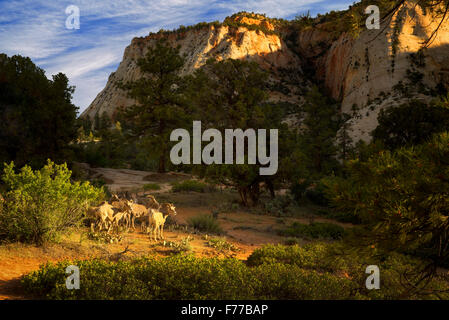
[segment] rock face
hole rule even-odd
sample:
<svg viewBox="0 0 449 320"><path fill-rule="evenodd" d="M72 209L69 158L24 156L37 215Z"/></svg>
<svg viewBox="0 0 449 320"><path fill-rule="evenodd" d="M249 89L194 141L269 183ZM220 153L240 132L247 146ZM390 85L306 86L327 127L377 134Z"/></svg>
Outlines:
<svg viewBox="0 0 449 320"><path fill-rule="evenodd" d="M281 37L273 33L267 34L259 30L250 30L243 26L236 28L223 25L209 25L196 29L167 34L152 34L143 38L134 38L131 43L125 50L123 58L116 72L112 73L109 78L106 86L98 95L92 103L84 112L82 116L88 115L92 120L97 112L100 116L105 112L112 117L117 107L133 105L134 101L126 97L125 93L116 87L115 82L121 80L125 82L136 80L141 75L136 64L137 59L144 57L149 47L162 37L166 38L171 44L180 46L180 54L186 56L186 62L181 74L188 74L204 65L208 59L213 58L219 61L225 59L247 59L255 61L266 70L294 68L300 70L301 61L295 53L287 47ZM262 24L265 29L273 30L274 26L265 21L243 17L239 22L247 24ZM298 101L298 97L281 97L276 99ZM274 72L274 78L279 78Z"/></svg>
<svg viewBox="0 0 449 320"><path fill-rule="evenodd" d="M112 116L118 107L132 105L134 102L126 97L123 92L115 87L114 82L118 80L134 80L140 76L135 60L145 55L147 47L162 36L175 45L180 45L180 53L186 55L187 61L182 73L187 74L200 67L210 58L219 60L231 58L236 59L250 59L257 62L264 68L271 71L274 78L288 88L288 93L272 92L273 100L287 101L294 104L300 104L304 90L310 84L301 71L304 67L313 68L317 79L323 84L327 93L342 104L342 111L348 113L358 109L358 114L352 121L352 130L350 134L355 142L360 139L370 140L369 134L377 125L377 115L382 108L399 104L412 98L429 100L433 90L438 86L449 88L449 24L447 19L441 26L435 37L424 50L420 50L437 26L440 20L431 13L424 10L410 1L405 3L391 20L384 23L379 30L365 30L355 39L345 32L336 39L318 26L297 32L294 41L285 42L278 34L286 32L266 32L246 27L242 24L263 26L263 30L276 31L278 27L263 19L237 16L234 20L239 23L239 27L231 27L224 25L211 25L186 31L167 34L152 34L146 37L133 39L130 46L126 48L123 59L117 71L110 76L107 85L83 114L93 118L97 112L100 116L104 112ZM303 80L303 88L297 91L299 82L294 83L285 78L286 69L289 76L296 72Z"/></svg>
<svg viewBox="0 0 449 320"><path fill-rule="evenodd" d="M327 34L315 29L300 33L297 40L299 44L298 49L301 55L312 57L319 54L319 58L311 58L316 68L317 77L322 81L329 95L342 103L342 111L349 113L355 105L359 108L359 116L352 120L353 124L351 134L354 140L362 139L366 141L371 139L369 134L377 125L377 115L382 108L406 102L411 98L429 100L432 90L439 85L449 88L449 24L447 20L442 24L433 41L430 42L426 49L422 50L423 44L437 27L441 19L411 2L407 2L388 23L381 25L380 30L365 30L355 41L349 34L343 34L335 41L330 42ZM318 44L327 42L328 48L320 50Z"/></svg>

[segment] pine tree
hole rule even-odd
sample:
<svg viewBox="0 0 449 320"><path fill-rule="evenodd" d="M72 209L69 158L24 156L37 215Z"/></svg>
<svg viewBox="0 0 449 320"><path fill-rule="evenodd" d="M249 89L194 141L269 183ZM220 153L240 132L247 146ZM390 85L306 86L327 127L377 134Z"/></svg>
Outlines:
<svg viewBox="0 0 449 320"><path fill-rule="evenodd" d="M173 48L165 40L159 40L154 46L149 48L145 58L139 59L137 63L143 75L140 79L131 82L118 84L121 88L127 91L128 96L135 99L136 104L126 109L123 115L125 120L129 122L133 137L142 139L148 147L148 153L154 153L158 158L158 172L165 172L169 151L169 137L172 129L186 127L189 112L187 103L184 97L186 87L179 74L184 64L184 58L179 55L179 48Z"/></svg>
<svg viewBox="0 0 449 320"><path fill-rule="evenodd" d="M306 96L306 102L303 107L304 119L302 123L304 127L300 134L301 148L307 157L308 166L309 170L312 175L321 175L330 173L336 165L336 156L337 152L336 141L336 136L341 122L338 113L338 106L321 93L317 87L313 87Z"/></svg>

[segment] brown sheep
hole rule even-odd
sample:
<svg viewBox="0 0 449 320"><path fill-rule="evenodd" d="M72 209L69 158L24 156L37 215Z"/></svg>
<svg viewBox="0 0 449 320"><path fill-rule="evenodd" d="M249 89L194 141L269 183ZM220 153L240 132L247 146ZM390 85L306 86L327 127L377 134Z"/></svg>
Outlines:
<svg viewBox="0 0 449 320"><path fill-rule="evenodd" d="M88 217L93 219L99 223L99 225L100 231L104 229L109 231L110 227L112 223L113 219L115 213L113 208L109 203L105 202L103 202L100 206L96 207L90 207L87 212Z"/></svg>
<svg viewBox="0 0 449 320"><path fill-rule="evenodd" d="M154 240L156 241L158 236L162 239L164 239L163 230L165 222L167 218L170 214L175 215L177 214L174 205L169 203L162 203L161 206L161 211L154 209L149 208L148 213L148 228L152 231Z"/></svg>

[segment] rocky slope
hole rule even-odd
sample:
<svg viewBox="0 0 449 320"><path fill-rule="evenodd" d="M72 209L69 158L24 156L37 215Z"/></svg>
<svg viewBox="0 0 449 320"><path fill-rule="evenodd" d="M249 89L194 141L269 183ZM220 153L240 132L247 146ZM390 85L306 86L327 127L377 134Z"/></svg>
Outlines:
<svg viewBox="0 0 449 320"><path fill-rule="evenodd" d="M430 100L436 88L440 86L449 89L449 23L447 19L441 26L433 41L423 51L423 42L427 40L438 25L440 18L409 1L388 21L381 26L380 30L364 30L356 40L346 33L342 34L337 40L331 42L329 34L317 28L300 32L297 38L297 50L303 56L318 55L318 58L311 58L315 67L317 78L322 81L329 95L342 103L342 111L350 113L354 106L359 109L358 114L352 121L352 138L357 139L370 140L369 134L377 125L377 115L382 108L402 103L412 99Z"/></svg>
<svg viewBox="0 0 449 320"><path fill-rule="evenodd" d="M140 58L144 57L148 47L155 43L158 39L163 38L175 46L180 46L180 54L186 56L186 62L181 74L188 74L204 65L209 58L213 58L219 61L225 59L248 59L258 62L265 70L272 70L272 77L274 82L282 82L283 86L288 87L289 95L282 94L281 90L274 90L271 95L274 100L289 101L296 104L300 98L295 92L298 83L291 80L296 73L301 72L301 62L297 55L287 47L285 43L279 35L270 32L266 33L259 30L252 30L244 26L234 27L218 24L211 24L189 29L185 31L181 29L175 32L150 34L149 36L141 38L134 38L131 43L125 50L123 58L116 72L112 73L109 78L106 86L98 95L82 116L88 115L92 120L97 112L100 116L105 112L112 117L116 109L122 106L126 107L132 105L134 101L127 98L124 92L118 89L115 84L118 80L129 81L137 79L140 75L136 62ZM238 16L234 19L241 24L260 25L266 30L274 30L275 26L262 17L254 19ZM281 75L280 71L284 69L292 69L296 69L287 75Z"/></svg>
<svg viewBox="0 0 449 320"><path fill-rule="evenodd" d="M272 90L272 99L298 104L302 101L304 90L310 83L308 78L302 72L303 67L312 67L316 78L324 87L328 94L341 103L343 112L351 113L354 109L358 111L352 122L352 130L350 134L356 142L359 139L370 140L369 134L377 125L377 115L381 109L414 98L429 100L437 86L449 88L449 24L447 19L441 26L435 38L425 50L421 50L423 41L429 38L439 22L439 18L408 1L391 20L384 23L379 30L365 30L356 38L345 32L336 38L319 26L292 31L273 23L261 16L248 17L244 16L233 17L239 27L213 24L176 32L151 34L146 37L133 39L130 46L126 48L123 59L117 71L110 76L107 85L83 114L94 118L95 113L113 115L117 107L134 104L113 83L118 80L134 80L140 76L135 60L144 56L147 47L163 36L175 45L180 45L181 54L186 54L187 60L183 73L189 73L203 65L208 58L223 59L251 59L256 61L264 68L272 71L274 81L280 83L282 90ZM255 25L261 26L263 31L249 27ZM283 41L289 33L289 41Z"/></svg>

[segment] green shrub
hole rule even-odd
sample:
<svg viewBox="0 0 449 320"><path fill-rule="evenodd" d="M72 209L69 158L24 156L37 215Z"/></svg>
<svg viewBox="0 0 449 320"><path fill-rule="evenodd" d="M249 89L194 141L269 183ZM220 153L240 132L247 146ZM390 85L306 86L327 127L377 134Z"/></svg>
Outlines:
<svg viewBox="0 0 449 320"><path fill-rule="evenodd" d="M87 182L70 182L71 173L65 164L57 165L48 160L48 164L40 170L34 171L28 166L23 167L19 173L14 173L14 163L5 165L3 179L7 189L4 205L0 213L0 241L17 241L40 244L44 242L56 240L68 227L79 226L83 219L83 215L89 204L103 197L103 191L92 186Z"/></svg>
<svg viewBox="0 0 449 320"><path fill-rule="evenodd" d="M66 262L45 265L39 270L24 277L22 283L27 291L42 298L54 299L212 299L334 299L348 297L350 293L349 289L351 285L350 281L328 274L323 274L310 270L303 270L296 266L289 266L281 264L267 264L249 268L242 262L236 259L196 258L192 256L178 255L158 260L145 258L137 260L116 263L97 260L87 261ZM79 290L66 290L65 285L65 267L71 264L78 266L82 277L82 282Z"/></svg>
<svg viewBox="0 0 449 320"><path fill-rule="evenodd" d="M143 186L143 188L145 191L154 190L160 190L161 188L159 184L153 183L148 183Z"/></svg>
<svg viewBox="0 0 449 320"><path fill-rule="evenodd" d="M429 299L448 298L448 278L442 276L434 279L417 290L409 290L400 279L406 272L409 276L420 262L414 258L393 253L388 256L375 259L341 254L336 255L334 246L321 243L304 246L279 246L269 245L255 250L245 263L236 259L198 258L188 255L177 255L161 259L143 258L128 261L112 262L98 260L67 262L43 265L40 269L23 277L22 284L26 291L40 298L55 299L218 299L372 299L424 298ZM381 290L367 290L365 286L366 275L365 267L372 264L378 265L381 271ZM79 266L82 277L79 290L67 290L65 286L66 275L65 268L69 265Z"/></svg>
<svg viewBox="0 0 449 320"><path fill-rule="evenodd" d="M339 244L318 243L301 246L295 245L291 246L269 245L257 249L248 257L247 265L251 267L266 265L279 265L297 267L302 271L314 271L332 278L331 284L321 283L322 277L317 279L316 285L321 288L317 291L324 296L330 297L332 292L325 293L329 284L331 288L335 278L331 275L341 275L351 280L351 293L346 297L342 296L336 299L445 299L449 298L448 292L449 286L448 276L441 274L415 287L413 281L422 276L418 271L426 262L414 257L391 252L387 255L355 255L353 251L345 249ZM366 275L365 268L369 265L377 265L381 271L381 290L367 290L365 286ZM411 282L401 280L406 276ZM348 283L341 282L345 287Z"/></svg>
<svg viewBox="0 0 449 320"><path fill-rule="evenodd" d="M299 202L300 201L302 200L305 195L305 193L310 184L310 182L306 180L304 180L302 181L293 183L290 188L290 191L294 199Z"/></svg>
<svg viewBox="0 0 449 320"><path fill-rule="evenodd" d="M187 192L191 191L203 193L208 192L214 191L214 188L207 184L196 180L187 180L180 182L176 182L172 184L172 191L175 192Z"/></svg>
<svg viewBox="0 0 449 320"><path fill-rule="evenodd" d="M329 249L327 245L318 243L304 246L294 245L290 246L278 245L267 245L253 251L246 261L249 266L256 266L269 263L280 263L290 265L296 265L302 268L314 268L318 266L326 267L326 263L324 261Z"/></svg>
<svg viewBox="0 0 449 320"><path fill-rule="evenodd" d="M378 117L378 125L372 133L373 138L382 142L388 150L393 150L405 146L410 146L422 143L431 138L433 134L443 132L449 130L449 109L447 104L437 103L428 105L420 101L415 100L409 103L381 110Z"/></svg>
<svg viewBox="0 0 449 320"><path fill-rule="evenodd" d="M345 231L343 227L334 224L328 223L322 223L318 222L307 224L303 224L295 222L290 226L278 232L281 236L296 237L317 238L332 239L341 239L345 235Z"/></svg>
<svg viewBox="0 0 449 320"><path fill-rule="evenodd" d="M211 216L206 214L202 214L204 215L199 215L188 219L188 224L192 227L198 230L203 232L219 234L223 233L223 231L219 224L217 220Z"/></svg>

